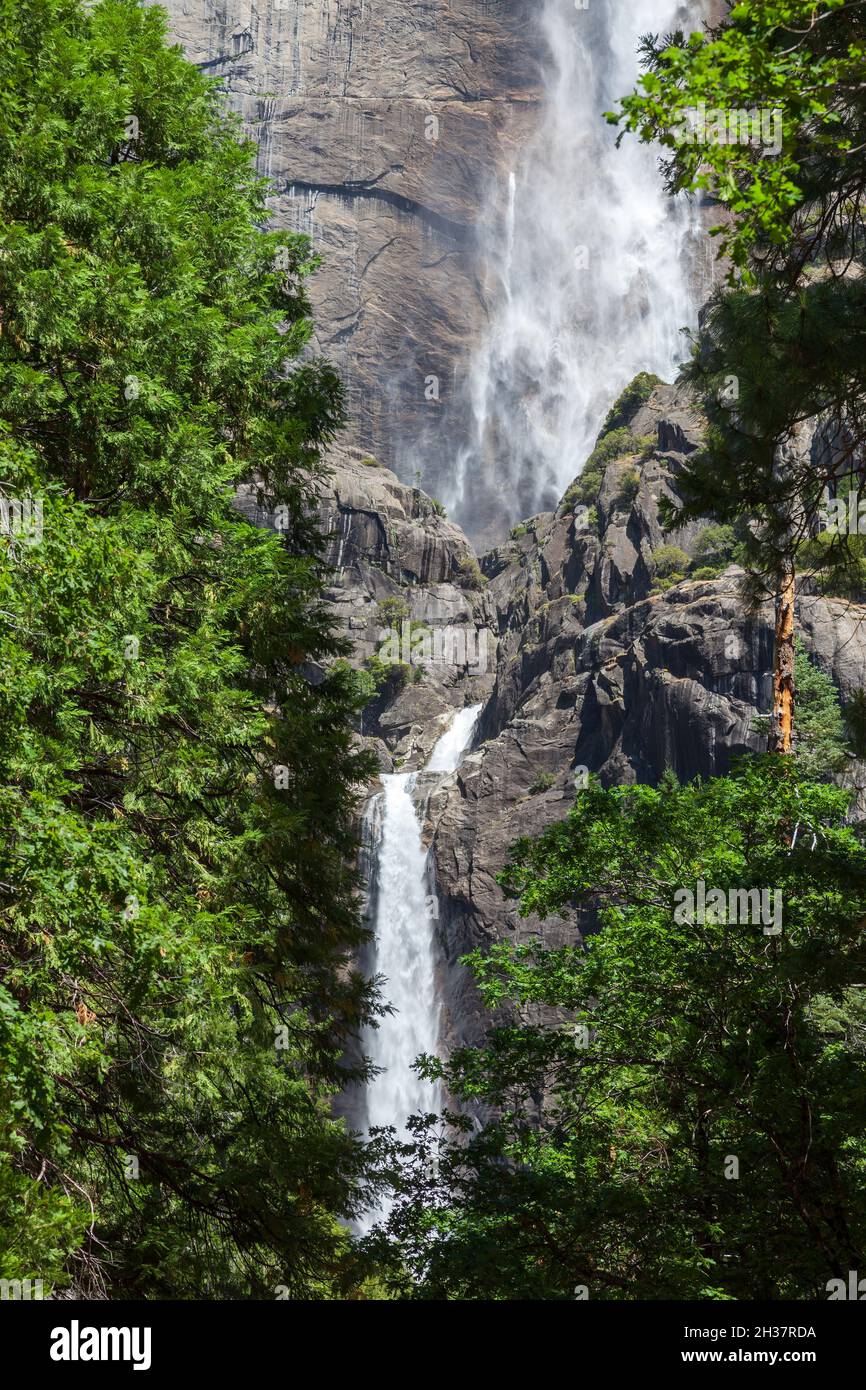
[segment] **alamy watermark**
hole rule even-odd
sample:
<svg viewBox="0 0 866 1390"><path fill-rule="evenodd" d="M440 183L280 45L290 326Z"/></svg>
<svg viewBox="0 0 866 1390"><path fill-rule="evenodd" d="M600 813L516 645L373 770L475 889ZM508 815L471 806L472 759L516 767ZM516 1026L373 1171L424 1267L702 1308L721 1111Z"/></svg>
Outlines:
<svg viewBox="0 0 866 1390"><path fill-rule="evenodd" d="M831 498L829 488L825 488L823 502L819 510L819 517L823 531L836 535L851 535L866 534L866 497L862 498L857 490L850 491L846 497Z"/></svg>
<svg viewBox="0 0 866 1390"><path fill-rule="evenodd" d="M404 620L401 625L381 630L378 657L388 664L402 663L407 666L440 666L463 667L480 674L487 672L488 659L486 630L477 630L474 626L454 625L443 627L429 627Z"/></svg>
<svg viewBox="0 0 866 1390"><path fill-rule="evenodd" d="M43 498L28 495L24 497L10 497L0 494L0 535L25 545L36 545L41 542L43 535Z"/></svg>
<svg viewBox="0 0 866 1390"><path fill-rule="evenodd" d="M859 1278L857 1271L849 1271L847 1281L841 1278L834 1278L828 1281L825 1287L828 1293L828 1301L866 1301L866 1278Z"/></svg>
<svg viewBox="0 0 866 1390"><path fill-rule="evenodd" d="M148 1327L131 1326L81 1326L79 1319L72 1319L69 1326L57 1326L51 1330L50 1359L56 1362L130 1362L134 1371L147 1370L151 1367L152 1328Z"/></svg>
<svg viewBox="0 0 866 1390"><path fill-rule="evenodd" d="M39 1278L14 1279L2 1278L0 1282L0 1301L42 1301L51 1296L44 1293L43 1279Z"/></svg>
<svg viewBox="0 0 866 1390"><path fill-rule="evenodd" d="M748 146L761 149L769 155L776 156L781 153L783 146L783 125L781 109L777 107L729 108L709 108L704 101L696 106L684 109L680 119L672 128L673 137L678 144Z"/></svg>
<svg viewBox="0 0 866 1390"><path fill-rule="evenodd" d="M754 888L731 888L726 891L718 888L708 888L704 880L699 879L694 889L683 886L675 891L674 922L680 925L713 924L761 925L765 936L781 935L783 922L783 899L781 890Z"/></svg>

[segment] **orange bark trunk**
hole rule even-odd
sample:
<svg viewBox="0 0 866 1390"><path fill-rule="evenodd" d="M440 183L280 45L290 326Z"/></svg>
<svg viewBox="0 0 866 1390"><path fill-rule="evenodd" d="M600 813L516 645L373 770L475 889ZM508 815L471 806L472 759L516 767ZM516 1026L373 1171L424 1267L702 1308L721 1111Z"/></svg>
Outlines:
<svg viewBox="0 0 866 1390"><path fill-rule="evenodd" d="M793 564L787 561L781 577L776 600L773 694L773 712L768 751L783 754L791 754L793 750L795 695L794 666L794 626L795 574Z"/></svg>

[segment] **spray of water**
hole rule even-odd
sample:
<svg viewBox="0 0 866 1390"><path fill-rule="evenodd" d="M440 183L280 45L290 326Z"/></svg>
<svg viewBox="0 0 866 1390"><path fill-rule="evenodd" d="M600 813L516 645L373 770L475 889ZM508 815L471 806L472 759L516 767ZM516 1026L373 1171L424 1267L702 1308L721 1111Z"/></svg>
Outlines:
<svg viewBox="0 0 866 1390"><path fill-rule="evenodd" d="M509 178L504 205L501 190L491 190L490 211L480 229L491 279L492 310L489 327L474 356L469 375L471 429L444 497L450 514L474 533L553 507L585 462L607 410L623 387L642 369L669 377L682 354L681 328L694 324L699 296L694 263L698 242L697 211L685 200L671 200L663 190L655 152L630 137L616 149L616 131L601 118L634 83L638 71L637 44L640 34L698 27L702 0L593 0L582 10L571 0L543 0L541 23L547 53L545 98L537 134Z"/></svg>
<svg viewBox="0 0 866 1390"><path fill-rule="evenodd" d="M451 722L448 728L435 745L426 769L430 772L450 772L456 770L465 751L469 747L482 706L478 704L466 708L458 712Z"/></svg>

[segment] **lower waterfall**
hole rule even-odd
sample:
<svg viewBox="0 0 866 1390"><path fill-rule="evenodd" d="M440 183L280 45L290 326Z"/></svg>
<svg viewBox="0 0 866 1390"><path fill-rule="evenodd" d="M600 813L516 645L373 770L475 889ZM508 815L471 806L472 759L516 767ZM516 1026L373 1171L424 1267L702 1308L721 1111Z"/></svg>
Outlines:
<svg viewBox="0 0 866 1390"><path fill-rule="evenodd" d="M406 1119L415 1112L436 1113L442 1105L438 1086L419 1077L411 1065L421 1053L436 1053L439 1042L440 1007L436 989L435 902L428 889L427 855L423 845L421 823L411 797L417 773L382 775L383 791L371 800L365 817L372 858L371 902L373 906L375 942L374 973L383 977L383 993L394 1011L381 1019L377 1028L368 1028L362 1037L363 1051L380 1070L368 1086L365 1098L366 1127L393 1126L401 1138L407 1135ZM482 705L476 705L460 711L435 746L425 771L445 774L454 771L471 740ZM357 1226L364 1232L387 1211L387 1205L366 1213Z"/></svg>

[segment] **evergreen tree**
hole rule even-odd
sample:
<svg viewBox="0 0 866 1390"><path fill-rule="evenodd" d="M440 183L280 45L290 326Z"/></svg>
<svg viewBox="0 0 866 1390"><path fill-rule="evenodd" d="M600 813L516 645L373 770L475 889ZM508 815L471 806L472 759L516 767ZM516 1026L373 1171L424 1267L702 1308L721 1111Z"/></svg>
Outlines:
<svg viewBox="0 0 866 1390"><path fill-rule="evenodd" d="M811 659L798 639L795 643L795 674L798 704L796 753L801 769L807 777L817 781L828 779L845 768L853 754L848 742L846 726L837 690L832 680Z"/></svg>
<svg viewBox="0 0 866 1390"><path fill-rule="evenodd" d="M304 279L316 265L303 238L266 232L266 190L213 85L167 43L163 12L129 0L0 0L0 445L5 534L0 545L0 1074L2 1271L98 1296L185 1297L326 1297L347 1240L337 1220L356 1210L363 1167L358 1147L328 1113L347 1041L370 1014L369 990L348 963L363 937L352 874L354 791L371 769L354 750L348 725L360 697L322 602L323 571L310 503L321 451L342 420L339 384L331 368L312 356ZM252 481L275 530L252 527L234 503L238 484Z"/></svg>

